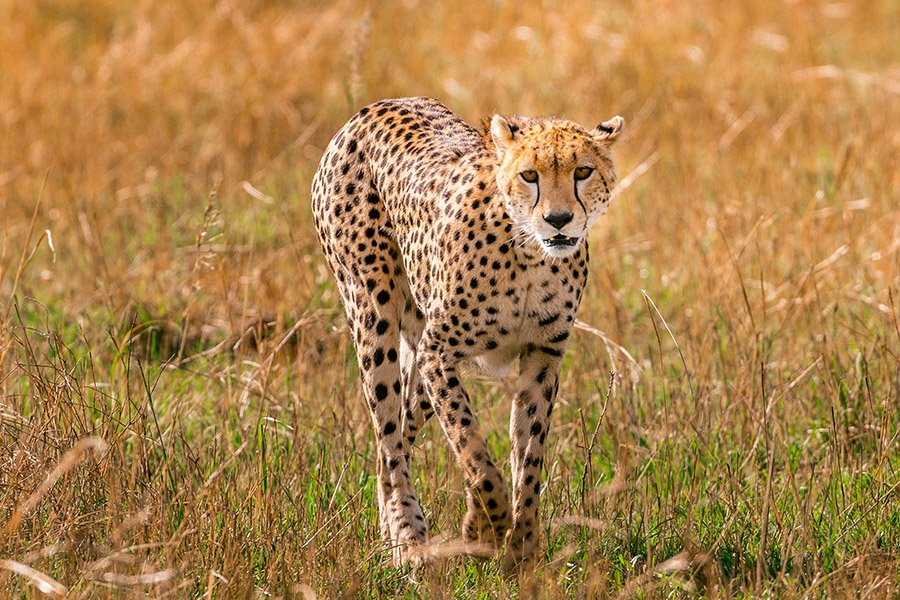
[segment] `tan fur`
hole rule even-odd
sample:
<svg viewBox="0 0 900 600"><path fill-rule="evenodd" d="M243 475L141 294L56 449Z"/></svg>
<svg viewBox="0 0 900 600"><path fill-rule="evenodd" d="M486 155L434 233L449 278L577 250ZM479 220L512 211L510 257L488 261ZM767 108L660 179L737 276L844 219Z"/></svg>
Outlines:
<svg viewBox="0 0 900 600"><path fill-rule="evenodd" d="M380 101L364 108L336 134L321 161L312 188L313 213L323 252L336 276L357 351L363 389L375 429L378 453L376 460L381 533L398 563L416 555L415 548L427 540L427 529L408 470L409 453L421 426L436 413L465 476L467 512L463 521L463 538L505 550L503 565L508 572L532 558L538 546L538 507L544 447L558 384L560 365L582 294L587 273L587 230L606 210L616 177L608 147L622 129L618 116L590 131L565 120L493 117L489 136L481 135L438 102L427 97ZM512 499L501 472L491 459L457 370L462 361L475 361L491 369L503 369L518 358L519 372L510 423ZM574 181L575 168L588 166L594 170L582 181ZM534 184L522 180L522 171L536 172Z"/></svg>

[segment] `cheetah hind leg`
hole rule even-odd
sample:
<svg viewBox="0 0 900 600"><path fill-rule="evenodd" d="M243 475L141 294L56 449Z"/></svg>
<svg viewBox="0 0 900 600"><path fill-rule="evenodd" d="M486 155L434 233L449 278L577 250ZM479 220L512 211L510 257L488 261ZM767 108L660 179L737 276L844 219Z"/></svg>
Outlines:
<svg viewBox="0 0 900 600"><path fill-rule="evenodd" d="M411 300L408 289L403 284L397 287L407 295L406 306L401 317L401 328L399 350L401 393L401 432L404 456L409 470L412 449L418 434L429 419L434 415L434 411L428 399L416 366L416 353L415 349L422 332L423 319ZM428 536L427 523L423 518L421 522L424 531L419 541L418 555L411 556L408 561L413 566L420 566L426 557L423 552L427 547Z"/></svg>
<svg viewBox="0 0 900 600"><path fill-rule="evenodd" d="M400 361L403 410L402 431L407 461L409 461L412 448L417 437L426 422L435 414L427 395L416 365L416 349L422 334L424 319L411 299L411 294L407 291L407 300L401 319L400 351L399 355Z"/></svg>
<svg viewBox="0 0 900 600"><path fill-rule="evenodd" d="M421 562L420 546L427 538L427 528L408 469L407 446L402 435L402 418L404 414L401 397L401 371L397 353L400 343L399 312L389 292L375 289L374 294L381 294L378 300L372 298L365 286L360 286L348 272L343 271L344 280L339 279L339 286L353 333L364 396L371 416L376 439L376 464L380 530L383 541L391 551L394 566L415 565Z"/></svg>
<svg viewBox="0 0 900 600"><path fill-rule="evenodd" d="M392 560L395 566L414 565L421 563L420 546L427 540L427 528L409 472L408 461L408 448L402 436L403 409L401 399L400 371L389 368L375 368L363 375L364 385L376 435L376 461L380 527L383 541L391 548ZM364 343L357 343L358 351L364 363L366 357L376 357L371 364L381 362L381 367L387 366L391 360L380 361L380 347L374 348Z"/></svg>

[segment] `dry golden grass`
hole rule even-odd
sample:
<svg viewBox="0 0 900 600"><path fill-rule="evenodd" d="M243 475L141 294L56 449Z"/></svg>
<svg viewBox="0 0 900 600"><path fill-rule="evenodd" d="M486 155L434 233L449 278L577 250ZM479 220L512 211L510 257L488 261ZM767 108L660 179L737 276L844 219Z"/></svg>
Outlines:
<svg viewBox="0 0 900 600"><path fill-rule="evenodd" d="M497 596L895 597L900 591L900 124L900 4L891 0L720 3L644 0L600 6L592 2L320 2L302 1L0 0L0 595L32 597ZM357 387L355 361L333 284L317 248L308 209L309 181L329 137L357 108L374 99L423 94L440 98L472 123L494 112L562 115L589 125L618 112L630 123L617 160L631 182L593 237L590 289L580 317L589 325L572 339L547 459L543 517L546 552L536 573L521 582L503 581L494 565L455 556L457 544L438 541L430 565L411 576L389 567L377 540L371 437ZM462 482L438 427L430 424L414 457L414 475L436 540L459 528ZM507 385L471 377L477 404L496 457L506 451Z"/></svg>

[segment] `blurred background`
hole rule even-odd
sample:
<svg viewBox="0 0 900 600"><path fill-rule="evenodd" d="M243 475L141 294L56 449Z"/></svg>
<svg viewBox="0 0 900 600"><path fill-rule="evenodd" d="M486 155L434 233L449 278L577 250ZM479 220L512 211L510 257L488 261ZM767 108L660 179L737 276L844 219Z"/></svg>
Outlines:
<svg viewBox="0 0 900 600"><path fill-rule="evenodd" d="M371 446L339 300L317 245L308 204L311 177L332 134L363 105L381 98L424 94L438 98L474 126L494 113L565 117L590 126L619 113L628 126L615 151L623 186L617 202L593 234L590 288L580 317L589 327L572 340L550 457L545 512L601 519L574 537L548 520L545 594L622 593L656 589L661 574L678 576L676 590L710 594L891 594L898 589L898 362L900 358L900 3L890 0L671 1L381 2L108 0L0 0L0 403L2 409L0 515L22 515L0 540L0 557L30 565L76 596L148 590L190 595L227 587L233 593L300 594L299 584L401 594L404 583L380 564L371 488ZM455 530L460 484L435 426L422 451L430 469L417 482L435 531ZM506 584L460 562L427 576L435 591L510 593ZM503 385L473 380L497 456L503 456L509 403ZM77 439L100 436L110 448L102 457L83 457L52 490L38 487ZM36 579L0 575L0 585L19 592ZM108 557L141 543L130 564ZM348 553L360 567L349 577L339 566Z"/></svg>

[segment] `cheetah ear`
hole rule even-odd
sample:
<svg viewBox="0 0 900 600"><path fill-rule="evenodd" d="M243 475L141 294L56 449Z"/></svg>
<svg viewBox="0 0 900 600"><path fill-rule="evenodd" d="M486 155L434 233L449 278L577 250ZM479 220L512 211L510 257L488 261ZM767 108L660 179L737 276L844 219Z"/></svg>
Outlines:
<svg viewBox="0 0 900 600"><path fill-rule="evenodd" d="M599 124L592 132L594 140L601 141L611 144L618 138L624 127L624 119L620 116L616 115L610 119Z"/></svg>
<svg viewBox="0 0 900 600"><path fill-rule="evenodd" d="M512 146L514 135L513 131L508 121L503 117L499 115L494 115L491 121L490 129L492 138L497 151L498 158L502 160L503 156Z"/></svg>

